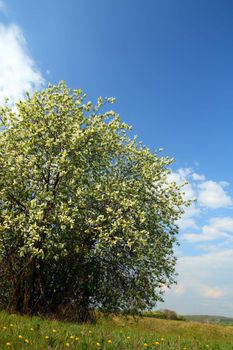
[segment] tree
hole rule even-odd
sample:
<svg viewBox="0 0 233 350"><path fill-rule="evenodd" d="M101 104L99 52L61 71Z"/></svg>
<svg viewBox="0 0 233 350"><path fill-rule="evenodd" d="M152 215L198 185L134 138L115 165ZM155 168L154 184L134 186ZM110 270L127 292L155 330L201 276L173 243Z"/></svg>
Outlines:
<svg viewBox="0 0 233 350"><path fill-rule="evenodd" d="M175 258L173 250L178 229L176 222L182 212L182 208L185 203L181 190L175 183L168 183L169 166L173 160L167 157L160 157L138 142L136 137L129 138L129 126L122 122L117 114L111 110L106 112L106 104L115 102L113 98L100 98L95 106L90 102L85 102L86 96L82 91L69 89L63 82L56 86L50 86L42 91L27 96L26 100L18 102L16 108L11 108L8 104L1 108L0 155L0 302L3 308L13 311L32 314L47 313L72 312L78 320L83 321L90 319L90 312L94 307L112 312L136 312L153 306L162 296L163 287L174 282L174 274Z"/></svg>
<svg viewBox="0 0 233 350"><path fill-rule="evenodd" d="M164 311L165 318L169 320L178 320L178 316L176 312L174 310L166 309Z"/></svg>

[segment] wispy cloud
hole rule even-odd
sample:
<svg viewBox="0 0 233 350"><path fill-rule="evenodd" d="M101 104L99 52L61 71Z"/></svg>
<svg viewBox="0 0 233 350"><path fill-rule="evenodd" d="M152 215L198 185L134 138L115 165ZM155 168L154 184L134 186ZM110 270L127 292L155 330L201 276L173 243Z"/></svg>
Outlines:
<svg viewBox="0 0 233 350"><path fill-rule="evenodd" d="M198 174L196 173L192 173L191 176L194 181L204 181L205 180L205 176L203 175Z"/></svg>
<svg viewBox="0 0 233 350"><path fill-rule="evenodd" d="M183 235L184 239L190 242L201 242L218 240L222 240L230 238L230 239L233 238L233 218L229 217L214 217L210 219L208 224L203 226L200 233L187 233Z"/></svg>
<svg viewBox="0 0 233 350"><path fill-rule="evenodd" d="M16 24L6 25L0 24L0 72L1 70L0 79L0 103L2 103L5 97L9 98L11 104L15 102L19 99L23 98L26 91L30 92L41 87L44 81L43 77L36 66L35 62L29 55L25 38L20 28ZM0 9L4 7L4 3L0 1Z"/></svg>
<svg viewBox="0 0 233 350"><path fill-rule="evenodd" d="M231 316L233 315L233 282L232 275L233 253L233 249L225 249L227 250L192 256L183 256L178 259L177 270L179 274L178 279L178 284L171 289L167 291L165 297L166 307L175 309L180 313L188 313L217 314L221 313L222 315Z"/></svg>
<svg viewBox="0 0 233 350"><path fill-rule="evenodd" d="M203 289L203 296L207 298L216 299L217 299L221 298L227 294L227 291L224 290L219 288L220 287L206 287L206 285Z"/></svg>
<svg viewBox="0 0 233 350"><path fill-rule="evenodd" d="M178 225L181 230L190 229L198 229L199 227L196 221L196 219L200 214L200 208L195 204L197 203L192 203L189 207L185 208L185 210L183 216L178 221Z"/></svg>
<svg viewBox="0 0 233 350"><path fill-rule="evenodd" d="M181 245L179 249L177 269L178 275L178 284L165 293L165 307L175 309L180 313L192 313L233 315L233 277L232 273L233 255L233 218L232 207L233 201L230 195L227 191L229 184L225 181L216 181L209 179L204 175L198 173L191 168L182 168L171 174L169 180L182 184L187 183L183 186L183 190L187 199L196 199L190 207L186 208L183 216L178 222L180 229L180 237Z"/></svg>

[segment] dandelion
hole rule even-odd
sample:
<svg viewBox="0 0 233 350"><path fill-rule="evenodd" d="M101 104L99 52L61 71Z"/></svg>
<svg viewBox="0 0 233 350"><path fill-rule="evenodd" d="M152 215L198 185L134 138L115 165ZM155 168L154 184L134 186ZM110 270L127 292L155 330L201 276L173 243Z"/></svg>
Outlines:
<svg viewBox="0 0 233 350"><path fill-rule="evenodd" d="M10 327L13 327L13 324L10 324Z"/></svg>
<svg viewBox="0 0 233 350"><path fill-rule="evenodd" d="M130 340L132 338L129 336L127 336L127 340Z"/></svg>
<svg viewBox="0 0 233 350"><path fill-rule="evenodd" d="M34 331L34 328L30 328L31 331Z"/></svg>
<svg viewBox="0 0 233 350"><path fill-rule="evenodd" d="M70 343L68 342L66 342L65 345L66 347L70 347Z"/></svg>
<svg viewBox="0 0 233 350"><path fill-rule="evenodd" d="M23 341L28 344L29 342L29 340L27 338Z"/></svg>
<svg viewBox="0 0 233 350"><path fill-rule="evenodd" d="M90 329L88 333L91 334L92 334L92 331Z"/></svg>
<svg viewBox="0 0 233 350"><path fill-rule="evenodd" d="M52 329L52 333L56 333L58 331L56 329Z"/></svg>
<svg viewBox="0 0 233 350"><path fill-rule="evenodd" d="M8 346L11 346L11 344L12 343L8 342L7 341L6 346L10 347Z"/></svg>
<svg viewBox="0 0 233 350"><path fill-rule="evenodd" d="M8 328L5 326L3 326L3 330L6 330Z"/></svg>
<svg viewBox="0 0 233 350"><path fill-rule="evenodd" d="M19 339L23 339L23 336L21 335L18 336Z"/></svg>
<svg viewBox="0 0 233 350"><path fill-rule="evenodd" d="M76 338L72 335L71 334L70 339L74 340L72 339L74 339Z"/></svg>
<svg viewBox="0 0 233 350"><path fill-rule="evenodd" d="M110 338L107 342L110 344L112 344L112 340Z"/></svg>
<svg viewBox="0 0 233 350"><path fill-rule="evenodd" d="M147 343L142 344L145 346L143 347L149 347L149 344Z"/></svg>
<svg viewBox="0 0 233 350"><path fill-rule="evenodd" d="M98 341L96 344L97 347L100 347L101 345Z"/></svg>
<svg viewBox="0 0 233 350"><path fill-rule="evenodd" d="M80 338L79 337L75 337L75 339L77 342Z"/></svg>
<svg viewBox="0 0 233 350"><path fill-rule="evenodd" d="M161 342L157 341L153 343L156 345L159 345L160 343Z"/></svg>
<svg viewBox="0 0 233 350"><path fill-rule="evenodd" d="M43 338L46 340L50 339L49 338L49 336L47 335Z"/></svg>
<svg viewBox="0 0 233 350"><path fill-rule="evenodd" d="M161 341L164 341L164 338L161 338Z"/></svg>

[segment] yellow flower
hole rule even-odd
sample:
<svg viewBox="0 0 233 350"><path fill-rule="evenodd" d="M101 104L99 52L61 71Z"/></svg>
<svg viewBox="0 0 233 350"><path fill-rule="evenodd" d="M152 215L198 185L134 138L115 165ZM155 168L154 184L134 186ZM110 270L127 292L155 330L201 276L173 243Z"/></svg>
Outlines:
<svg viewBox="0 0 233 350"><path fill-rule="evenodd" d="M5 326L3 326L3 329L6 330L8 328Z"/></svg>
<svg viewBox="0 0 233 350"><path fill-rule="evenodd" d="M97 347L100 347L101 345L98 341L96 344Z"/></svg>
<svg viewBox="0 0 233 350"><path fill-rule="evenodd" d="M71 339L75 339L75 337L71 335L70 338Z"/></svg>
<svg viewBox="0 0 233 350"><path fill-rule="evenodd" d="M161 338L161 341L164 341L164 338Z"/></svg>
<svg viewBox="0 0 233 350"><path fill-rule="evenodd" d="M27 338L23 341L28 344L29 342L29 340Z"/></svg>
<svg viewBox="0 0 233 350"><path fill-rule="evenodd" d="M47 335L43 338L46 340L50 339L49 338L49 336Z"/></svg>
<svg viewBox="0 0 233 350"><path fill-rule="evenodd" d="M12 343L8 342L7 341L6 346L11 346L11 344Z"/></svg>
<svg viewBox="0 0 233 350"><path fill-rule="evenodd" d="M90 329L88 333L91 334L92 334L92 331Z"/></svg>
<svg viewBox="0 0 233 350"><path fill-rule="evenodd" d="M70 343L66 342L68 343L65 343L66 348L67 347L70 347Z"/></svg>
<svg viewBox="0 0 233 350"><path fill-rule="evenodd" d="M144 344L143 343L144 347L149 347L149 344L145 343Z"/></svg>
<svg viewBox="0 0 233 350"><path fill-rule="evenodd" d="M34 331L34 328L30 328L31 331Z"/></svg>
<svg viewBox="0 0 233 350"><path fill-rule="evenodd" d="M19 335L18 338L21 339L24 337L21 335Z"/></svg>
<svg viewBox="0 0 233 350"><path fill-rule="evenodd" d="M81 338L78 337L76 337L75 340L77 341Z"/></svg>
<svg viewBox="0 0 233 350"><path fill-rule="evenodd" d="M129 336L127 336L127 339L130 340L132 338Z"/></svg>
<svg viewBox="0 0 233 350"><path fill-rule="evenodd" d="M10 327L13 327L13 324L10 324Z"/></svg>
<svg viewBox="0 0 233 350"><path fill-rule="evenodd" d="M58 331L56 329L52 329L52 332L55 333Z"/></svg>
<svg viewBox="0 0 233 350"><path fill-rule="evenodd" d="M112 340L110 338L107 342L110 344L112 344Z"/></svg>
<svg viewBox="0 0 233 350"><path fill-rule="evenodd" d="M157 341L153 343L156 345L159 345L160 343L161 342Z"/></svg>

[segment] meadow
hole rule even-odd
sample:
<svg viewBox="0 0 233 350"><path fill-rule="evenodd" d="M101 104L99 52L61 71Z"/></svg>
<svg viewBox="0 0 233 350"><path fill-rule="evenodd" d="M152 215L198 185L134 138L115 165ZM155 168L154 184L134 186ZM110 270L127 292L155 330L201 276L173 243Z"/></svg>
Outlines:
<svg viewBox="0 0 233 350"><path fill-rule="evenodd" d="M29 317L14 315L10 315L4 312L0 312L0 349L32 349L37 350L56 349L58 350L63 349L98 350L96 349L113 350L154 349L155 350L214 350L226 350L233 349L233 326L228 326L196 323L188 321L173 321L148 318L135 319L131 318L126 319L117 317L99 318L95 324L80 324L41 319L38 317Z"/></svg>

